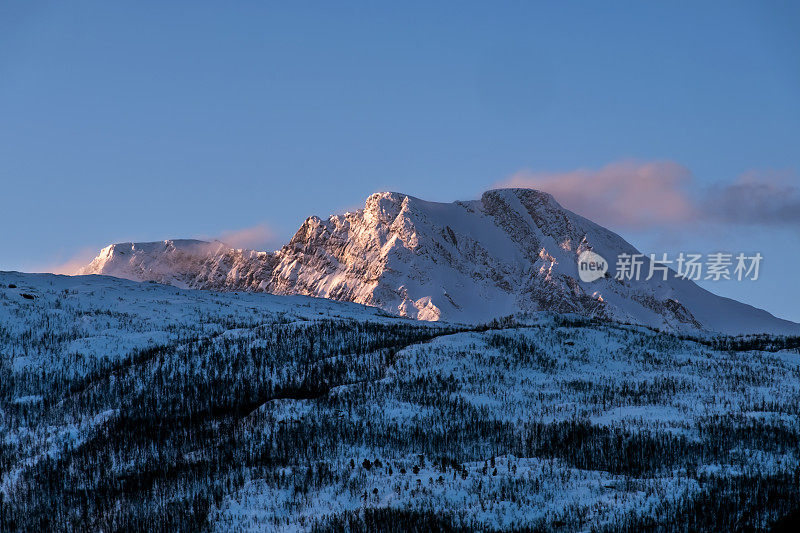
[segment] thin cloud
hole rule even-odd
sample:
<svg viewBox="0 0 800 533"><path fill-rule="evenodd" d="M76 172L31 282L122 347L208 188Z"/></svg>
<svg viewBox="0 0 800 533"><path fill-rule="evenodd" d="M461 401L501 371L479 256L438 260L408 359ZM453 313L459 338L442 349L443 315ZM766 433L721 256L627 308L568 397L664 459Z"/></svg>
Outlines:
<svg viewBox="0 0 800 533"><path fill-rule="evenodd" d="M216 239L234 248L243 248L257 250L268 250L276 244L276 236L274 231L264 223L259 224L251 227L222 232Z"/></svg>
<svg viewBox="0 0 800 533"><path fill-rule="evenodd" d="M744 225L800 226L800 188L788 182L790 176L781 176L773 173L749 172L732 183L724 183L709 187L702 187L686 167L670 161L656 161L650 162L625 161L610 164L598 170L584 169L559 173L536 173L529 171L518 172L503 182L503 186L534 188L550 193L565 207L601 224L611 227L629 229L645 229L675 227L699 222Z"/></svg>
<svg viewBox="0 0 800 533"><path fill-rule="evenodd" d="M57 274L72 275L76 275L80 269L88 265L98 254L99 248L85 247L71 255L68 259L45 265L34 269L36 271Z"/></svg>
<svg viewBox="0 0 800 533"><path fill-rule="evenodd" d="M745 225L794 226L800 227L800 189L796 186L786 183L787 176L768 174L757 174L752 172L742 176L736 183L710 188L701 206L703 215L710 220Z"/></svg>
<svg viewBox="0 0 800 533"><path fill-rule="evenodd" d="M694 207L686 190L692 180L691 173L684 167L676 163L665 161L648 162L624 161L610 164L598 170L582 169L560 173L535 173L528 171L518 172L504 183L508 186L534 188L550 193L565 207L600 223L616 227L653 227L693 218Z"/></svg>

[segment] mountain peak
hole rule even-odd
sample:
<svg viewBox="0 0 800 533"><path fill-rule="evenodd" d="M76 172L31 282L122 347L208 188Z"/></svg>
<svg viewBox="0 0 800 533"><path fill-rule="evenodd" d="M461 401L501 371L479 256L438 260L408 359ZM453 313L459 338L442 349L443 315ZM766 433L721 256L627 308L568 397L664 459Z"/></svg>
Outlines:
<svg viewBox="0 0 800 533"><path fill-rule="evenodd" d="M364 214L367 219L378 222L389 223L395 220L402 210L404 205L407 205L409 197L403 194L394 192L381 192L370 195L365 202Z"/></svg>
<svg viewBox="0 0 800 533"><path fill-rule="evenodd" d="M639 253L620 236L562 207L551 195L534 189L508 188L488 190L477 200L448 203L429 202L399 192L380 192L368 196L362 210L328 218L308 217L289 242L275 253L234 250L218 242L177 240L148 243L122 243L105 248L82 273L111 275L130 279L156 281L184 287L263 291L278 294L300 294L372 305L398 315L425 320L479 322L513 314L541 311L572 313L682 331L798 333L800 325L778 319L764 311L711 294L690 281L680 279L623 281L608 277L584 283L577 274L577 258L584 250L592 250L612 262L621 253Z"/></svg>
<svg viewBox="0 0 800 533"><path fill-rule="evenodd" d="M508 198L513 197L521 200L534 201L560 208L561 207L551 194L537 189L529 188L519 188L513 187L511 188L498 188L485 191L482 196L482 199L488 196L503 197Z"/></svg>

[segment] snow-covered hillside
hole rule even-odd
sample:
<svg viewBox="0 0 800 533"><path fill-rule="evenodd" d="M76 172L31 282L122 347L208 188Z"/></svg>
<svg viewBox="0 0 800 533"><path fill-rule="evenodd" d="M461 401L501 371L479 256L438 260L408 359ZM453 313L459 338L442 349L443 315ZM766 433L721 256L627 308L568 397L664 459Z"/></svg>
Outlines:
<svg viewBox="0 0 800 533"><path fill-rule="evenodd" d="M364 209L322 220L314 216L306 220L290 242L274 253L232 249L218 242L176 240L157 243L125 243L108 246L80 273L110 275L134 280L153 281L191 288L262 291L277 294L301 294L377 306L393 314L426 320L475 323L517 313L543 310L574 313L678 331L696 331L700 329L731 334L763 332L785 334L800 333L800 325L776 318L765 311L713 294L681 278L620 281L611 276L590 282L581 281L577 272L577 256L588 249L613 262L620 253L636 254L638 250L614 233L560 206L550 195L530 189L504 189L485 192L480 200L447 204L429 202L398 193L379 193L368 197Z"/></svg>
<svg viewBox="0 0 800 533"><path fill-rule="evenodd" d="M0 531L331 531L418 530L701 531L764 530L800 511L800 405L800 338L684 338L642 327L537 312L523 325L508 320L485 327L458 327L391 316L375 308L308 297L192 290L97 276L72 277L0 272Z"/></svg>

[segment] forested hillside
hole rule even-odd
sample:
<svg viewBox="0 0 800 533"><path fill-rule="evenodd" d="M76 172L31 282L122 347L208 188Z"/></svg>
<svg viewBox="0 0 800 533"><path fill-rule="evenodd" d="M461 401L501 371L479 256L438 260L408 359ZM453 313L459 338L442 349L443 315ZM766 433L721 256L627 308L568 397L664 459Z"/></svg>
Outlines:
<svg viewBox="0 0 800 533"><path fill-rule="evenodd" d="M617 323L546 314L467 328L389 317L374 309L310 298L197 291L98 277L79 278L1 273L0 290L0 530L41 531L221 530L228 531L425 529L454 530L645 530L766 530L798 509L800 498L800 359L798 339L773 337L694 339Z"/></svg>

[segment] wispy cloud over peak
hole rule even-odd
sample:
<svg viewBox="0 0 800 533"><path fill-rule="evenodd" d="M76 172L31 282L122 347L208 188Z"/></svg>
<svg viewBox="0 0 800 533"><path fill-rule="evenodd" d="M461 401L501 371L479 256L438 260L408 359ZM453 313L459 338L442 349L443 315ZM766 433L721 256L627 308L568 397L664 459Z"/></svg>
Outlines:
<svg viewBox="0 0 800 533"><path fill-rule="evenodd" d="M224 231L214 238L234 248L242 248L258 250L267 250L273 248L277 245L275 232L265 223L261 223L254 226L235 230Z"/></svg>
<svg viewBox="0 0 800 533"><path fill-rule="evenodd" d="M44 272L67 275L75 275L80 269L84 267L97 255L99 248L93 247L83 247L68 258L63 260L58 260L52 263L34 267L33 270L37 272Z"/></svg>
<svg viewBox="0 0 800 533"><path fill-rule="evenodd" d="M800 192L792 175L769 172L748 172L734 181L710 186L702 186L687 167L671 161L654 161L646 162L629 160L610 164L598 169L580 169L568 172L542 173L523 170L511 176L503 185L535 188L552 194L565 207L604 225L614 228L643 229L678 227L699 222L744 225L800 226Z"/></svg>
<svg viewBox="0 0 800 533"><path fill-rule="evenodd" d="M558 173L539 173L526 170L515 174L504 183L511 186L536 188L552 194L565 207L591 219L615 227L650 227L673 223L679 220L685 220L693 216L693 206L686 189L691 184L692 176L688 169L676 163L668 161L640 162L636 161L623 161L610 164L600 169L582 169Z"/></svg>

